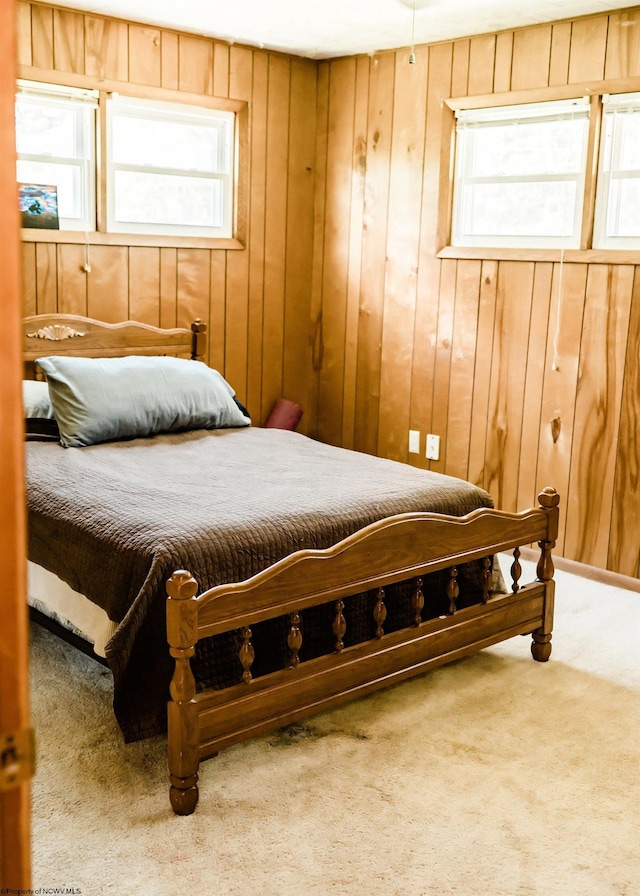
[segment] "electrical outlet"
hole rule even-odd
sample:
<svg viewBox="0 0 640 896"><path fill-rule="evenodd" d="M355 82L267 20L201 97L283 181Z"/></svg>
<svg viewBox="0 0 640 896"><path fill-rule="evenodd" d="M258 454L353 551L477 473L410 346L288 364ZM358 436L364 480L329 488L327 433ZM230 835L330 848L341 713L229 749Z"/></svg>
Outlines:
<svg viewBox="0 0 640 896"><path fill-rule="evenodd" d="M413 430L409 430L409 445L408 449L410 453L420 453L420 432Z"/></svg>
<svg viewBox="0 0 640 896"><path fill-rule="evenodd" d="M426 441L426 457L431 460L439 461L440 447L440 436L428 433Z"/></svg>

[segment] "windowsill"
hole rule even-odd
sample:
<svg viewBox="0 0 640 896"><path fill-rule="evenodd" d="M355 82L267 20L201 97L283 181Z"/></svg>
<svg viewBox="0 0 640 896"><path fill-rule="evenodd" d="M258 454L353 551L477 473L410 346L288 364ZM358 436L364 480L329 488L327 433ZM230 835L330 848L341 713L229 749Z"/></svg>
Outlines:
<svg viewBox="0 0 640 896"><path fill-rule="evenodd" d="M196 248L232 250L245 248L245 243L237 238L217 238L159 235L109 233L94 231L86 232L21 228L21 239L25 242L36 242L90 245L154 247L161 248Z"/></svg>
<svg viewBox="0 0 640 896"><path fill-rule="evenodd" d="M510 261L540 261L559 262L562 257L563 262L613 264L640 264L640 250L622 249L569 249L551 248L529 249L525 248L471 247L462 247L446 246L436 254L438 258Z"/></svg>

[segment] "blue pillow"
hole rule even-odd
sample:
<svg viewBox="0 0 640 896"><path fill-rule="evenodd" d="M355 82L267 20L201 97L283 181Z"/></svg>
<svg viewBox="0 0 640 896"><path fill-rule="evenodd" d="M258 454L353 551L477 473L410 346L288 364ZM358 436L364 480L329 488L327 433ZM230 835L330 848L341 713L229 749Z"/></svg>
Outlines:
<svg viewBox="0 0 640 896"><path fill-rule="evenodd" d="M24 412L25 418L52 418L54 416L47 383L45 382L33 380L22 380Z"/></svg>
<svg viewBox="0 0 640 896"><path fill-rule="evenodd" d="M107 441L149 436L160 432L245 426L250 425L250 419L241 412L234 399L234 391L219 373L201 362L170 357L134 356L119 358L90 358L53 356L39 359L36 363L46 377L52 406L60 432L60 441L66 447L80 447Z"/></svg>

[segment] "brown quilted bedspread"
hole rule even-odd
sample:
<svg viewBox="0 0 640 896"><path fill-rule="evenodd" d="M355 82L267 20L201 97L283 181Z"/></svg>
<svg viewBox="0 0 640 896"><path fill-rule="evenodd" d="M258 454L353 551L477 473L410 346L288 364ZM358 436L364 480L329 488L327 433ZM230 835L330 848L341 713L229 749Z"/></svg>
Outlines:
<svg viewBox="0 0 640 896"><path fill-rule="evenodd" d="M29 511L29 557L104 608L112 620L120 623L106 650L114 676L114 708L126 740L136 740L163 731L171 666L165 641L165 581L177 567L190 570L203 590L218 584L245 579L298 548L325 548L369 523L396 513L424 510L462 515L480 506L491 506L490 495L466 482L375 457L328 446L291 431L251 428L238 430L201 431L67 450L55 443L27 443L27 484ZM194 669L200 686L225 686L234 682L238 670L236 633L200 643ZM266 639L272 623L263 623ZM258 654L261 634L254 641Z"/></svg>

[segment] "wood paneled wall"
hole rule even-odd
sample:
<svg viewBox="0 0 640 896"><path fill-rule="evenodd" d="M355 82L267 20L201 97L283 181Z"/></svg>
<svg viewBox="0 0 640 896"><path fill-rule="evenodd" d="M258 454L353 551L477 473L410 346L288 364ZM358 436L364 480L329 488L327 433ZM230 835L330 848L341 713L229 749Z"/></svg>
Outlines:
<svg viewBox="0 0 640 896"><path fill-rule="evenodd" d="M134 318L161 326L187 325L198 315L209 324L209 362L223 372L258 423L264 422L276 400L283 395L300 403L306 411L302 428L313 426L309 390L312 378L309 335L313 226L316 64L309 61L223 43L199 37L21 1L17 3L19 60L24 78L32 71L64 81L64 73L90 77L99 89L100 79L247 101L250 105L248 236L247 250L218 250L172 247L90 245L90 274L84 274L85 246L81 243L23 242L24 308L26 314L54 311L79 313L110 321Z"/></svg>
<svg viewBox="0 0 640 896"><path fill-rule="evenodd" d="M640 265L615 263L615 257L560 264L560 259L537 261L438 257L440 172L443 161L443 98L495 94L640 76L640 13L638 9L417 48L415 65L408 65L408 50L318 63L18 0L19 63L32 68L250 101L248 244L246 251L99 245L90 247L91 275L82 273L86 249L81 243L23 243L25 313L68 310L111 320L133 317L164 325L185 324L198 315L210 323L210 363L223 371L258 422L263 422L280 394L304 405L303 430L326 441L471 479L489 489L499 507L515 510L532 504L539 488L551 483L561 492L564 510L558 550L567 557L634 576L640 576L640 360ZM440 461L428 463L423 454L428 431L442 436ZM408 429L421 432L421 455L408 454Z"/></svg>
<svg viewBox="0 0 640 896"><path fill-rule="evenodd" d="M566 557L633 576L640 576L640 265L615 263L615 254L560 264L560 258L541 261L513 260L438 257L438 208L443 130L442 99L454 97L501 93L640 76L640 13L638 9L417 48L415 65L408 65L408 50L319 64L315 239L313 302L316 434L320 439L470 479L491 491L497 506L513 511L530 505L544 485L554 485L562 496L563 515L558 548ZM430 432L442 436L439 462L425 460L425 435ZM421 456L408 453L408 429L421 432Z"/></svg>

